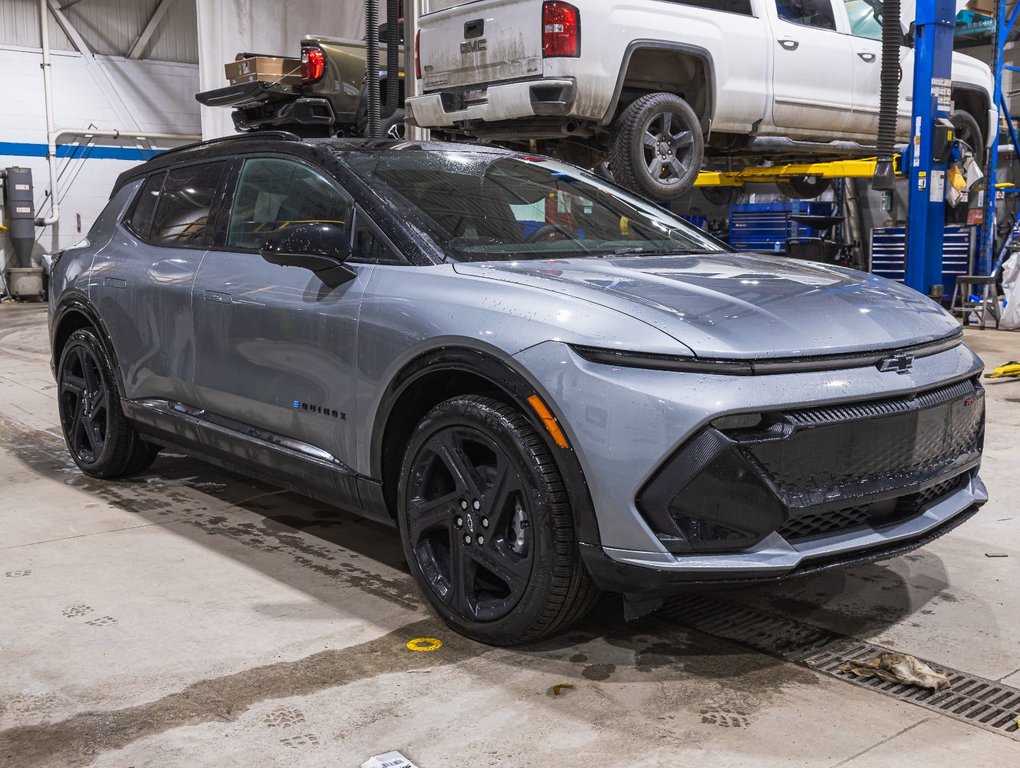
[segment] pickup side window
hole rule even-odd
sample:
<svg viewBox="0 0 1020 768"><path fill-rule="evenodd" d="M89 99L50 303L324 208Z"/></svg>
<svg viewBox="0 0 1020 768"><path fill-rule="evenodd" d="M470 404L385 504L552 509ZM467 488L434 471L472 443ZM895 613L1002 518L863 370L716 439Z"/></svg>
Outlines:
<svg viewBox="0 0 1020 768"><path fill-rule="evenodd" d="M226 245L230 249L257 250L270 233L293 224L327 222L346 227L352 202L326 177L302 163L282 158L254 158L246 161L239 180L231 214Z"/></svg>
<svg viewBox="0 0 1020 768"><path fill-rule="evenodd" d="M882 23L875 17L874 0L844 0L850 24L851 34L855 36L876 40L882 40Z"/></svg>
<svg viewBox="0 0 1020 768"><path fill-rule="evenodd" d="M667 0L671 2L705 9L738 14L752 16L752 12L750 0Z"/></svg>
<svg viewBox="0 0 1020 768"><path fill-rule="evenodd" d="M155 209L166 177L166 170L148 176L145 181L134 202L131 213L124 221L130 230L144 240L149 239Z"/></svg>
<svg viewBox="0 0 1020 768"><path fill-rule="evenodd" d="M168 173L157 203L148 240L159 245L177 246L206 247L212 244L214 231L210 224L210 215L226 166L225 161L185 166L172 170Z"/></svg>
<svg viewBox="0 0 1020 768"><path fill-rule="evenodd" d="M835 17L831 0L775 0L778 15L781 20L796 24L835 31L836 27Z"/></svg>

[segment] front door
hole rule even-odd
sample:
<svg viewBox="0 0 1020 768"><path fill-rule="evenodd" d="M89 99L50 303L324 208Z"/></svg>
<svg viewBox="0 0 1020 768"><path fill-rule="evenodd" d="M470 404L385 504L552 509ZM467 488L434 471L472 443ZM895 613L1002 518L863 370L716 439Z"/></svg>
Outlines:
<svg viewBox="0 0 1020 768"><path fill-rule="evenodd" d="M295 159L279 157L254 157L243 161L227 227L225 246L208 252L196 278L194 300L199 353L194 377L201 405L211 418L220 417L302 444L302 450L319 449L349 468L355 442L347 426L353 423L356 335L362 294L373 267L353 264L357 277L332 289L307 269L270 264L259 255L259 246L272 231L297 223L330 222L348 226L353 203L334 181L313 167Z"/></svg>
<svg viewBox="0 0 1020 768"><path fill-rule="evenodd" d="M844 131L850 119L853 101L852 62L853 54L849 36L838 30L832 0L770 0L771 21L773 37L773 122L789 136L797 138L833 138Z"/></svg>

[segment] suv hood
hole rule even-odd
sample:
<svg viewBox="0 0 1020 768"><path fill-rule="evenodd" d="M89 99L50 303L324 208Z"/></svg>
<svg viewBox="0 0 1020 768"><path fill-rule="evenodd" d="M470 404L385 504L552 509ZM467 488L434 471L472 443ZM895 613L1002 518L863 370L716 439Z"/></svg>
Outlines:
<svg viewBox="0 0 1020 768"><path fill-rule="evenodd" d="M867 273L778 257L752 254L715 253L679 256L639 256L510 262L458 263L454 267L458 273L508 282L585 299L639 319L669 335L703 357L733 358L750 357L760 358L834 354L907 346L943 338L958 331L959 323L936 303L900 284Z"/></svg>

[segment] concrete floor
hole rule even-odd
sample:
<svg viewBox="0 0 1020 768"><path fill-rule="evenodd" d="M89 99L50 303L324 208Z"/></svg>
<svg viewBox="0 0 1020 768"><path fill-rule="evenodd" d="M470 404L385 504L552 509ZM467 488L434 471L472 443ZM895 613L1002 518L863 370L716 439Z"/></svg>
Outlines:
<svg viewBox="0 0 1020 768"><path fill-rule="evenodd" d="M372 755L397 748L423 768L470 766L902 766L935 765L999 766L1020 764L1020 738L986 730L654 617L626 624L616 600L607 598L579 628L535 648L496 650L458 638L428 613L404 567L395 532L298 496L174 455L163 454L147 474L125 482L97 482L77 472L58 432L42 305L0 304L0 766L356 766ZM987 384L989 421L983 475L993 498L978 516L941 540L905 557L775 588L729 592L718 599L741 602L1020 687L1020 520L1015 501L1020 493L1020 379ZM968 331L968 340L990 366L1020 357L1020 334ZM433 653L410 652L404 644L415 637L439 637L445 645Z"/></svg>

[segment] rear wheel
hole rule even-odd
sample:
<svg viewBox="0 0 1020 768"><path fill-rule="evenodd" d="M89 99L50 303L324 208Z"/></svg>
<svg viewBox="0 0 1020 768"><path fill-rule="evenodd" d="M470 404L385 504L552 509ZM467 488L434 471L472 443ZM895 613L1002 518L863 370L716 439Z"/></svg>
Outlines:
<svg viewBox="0 0 1020 768"><path fill-rule="evenodd" d="M71 456L79 468L88 475L103 478L114 478L143 471L152 463L159 449L144 441L131 426L122 412L111 360L105 346L92 329L84 328L71 333L61 353L57 371L58 387L58 409L63 434Z"/></svg>
<svg viewBox="0 0 1020 768"><path fill-rule="evenodd" d="M631 104L615 121L610 141L608 163L616 180L625 186L660 202L670 201L687 193L693 186L700 170L704 155L704 139L698 117L692 108L680 97L670 93L653 93L641 97Z"/></svg>
<svg viewBox="0 0 1020 768"><path fill-rule="evenodd" d="M543 440L521 413L501 402L481 396L461 396L440 404L423 419L411 439L403 460L399 493L399 520L405 552L411 570L432 606L450 626L466 636L494 645L509 645L537 640L581 618L598 595L579 557L570 504L560 474Z"/></svg>

